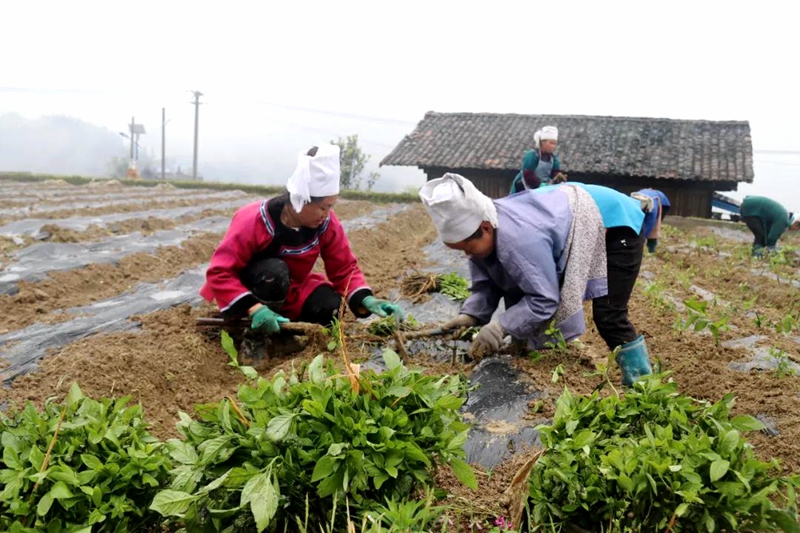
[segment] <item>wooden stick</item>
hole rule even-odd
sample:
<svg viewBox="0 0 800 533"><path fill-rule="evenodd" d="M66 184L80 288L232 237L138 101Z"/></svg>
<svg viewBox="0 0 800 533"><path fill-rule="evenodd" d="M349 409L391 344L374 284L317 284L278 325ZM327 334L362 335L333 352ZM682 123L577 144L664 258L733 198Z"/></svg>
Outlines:
<svg viewBox="0 0 800 533"><path fill-rule="evenodd" d="M39 473L40 474L47 470L52 451L53 449L68 407L65 405L63 409L47 450L41 467ZM40 482L37 481L34 485L31 492L30 503L31 506ZM27 519L25 516L22 521L22 525L24 526Z"/></svg>
<svg viewBox="0 0 800 533"><path fill-rule="evenodd" d="M441 336L451 334L456 332L456 330L443 330L440 328L435 328L428 330L412 331L403 333L405 340L437 336Z"/></svg>
<svg viewBox="0 0 800 533"><path fill-rule="evenodd" d="M246 428L249 428L249 423L239 408L235 401L231 396L227 396L227 398L240 420Z"/></svg>
<svg viewBox="0 0 800 533"><path fill-rule="evenodd" d="M405 341L399 327L396 327L393 332L393 335L395 339L396 351L399 351L402 359L407 359L410 357L405 347Z"/></svg>
<svg viewBox="0 0 800 533"><path fill-rule="evenodd" d="M201 326L219 326L246 327L250 325L251 321L249 318L242 318L238 320L226 321L221 318L214 318L202 317L196 319L196 325ZM307 333L317 331L321 331L322 326L314 323L300 322L287 322L280 325L282 331L294 333Z"/></svg>

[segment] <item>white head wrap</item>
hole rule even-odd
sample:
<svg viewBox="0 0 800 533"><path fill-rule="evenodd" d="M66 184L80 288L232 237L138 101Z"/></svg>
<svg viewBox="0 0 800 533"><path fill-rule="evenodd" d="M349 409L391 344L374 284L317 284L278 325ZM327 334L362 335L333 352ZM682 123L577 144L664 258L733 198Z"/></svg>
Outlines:
<svg viewBox="0 0 800 533"><path fill-rule="evenodd" d="M496 207L491 199L480 192L469 180L457 174L447 173L441 178L430 180L421 188L419 195L434 224L441 239L445 243L456 243L464 240L473 234L483 221L489 221L495 229L498 224Z"/></svg>
<svg viewBox="0 0 800 533"><path fill-rule="evenodd" d="M800 222L800 213L794 213L792 217L790 225L796 224L796 223Z"/></svg>
<svg viewBox="0 0 800 533"><path fill-rule="evenodd" d="M534 137L534 143L537 148L540 146L540 140L558 140L558 129L554 126L546 126L535 132Z"/></svg>
<svg viewBox="0 0 800 533"><path fill-rule="evenodd" d="M287 189L290 195L290 200L295 211L300 212L305 204L309 203L312 196L317 197L333 196L339 194L340 174L340 149L337 145L329 144L320 144L314 157L306 155L307 151L301 152L298 156L297 167L287 183Z"/></svg>

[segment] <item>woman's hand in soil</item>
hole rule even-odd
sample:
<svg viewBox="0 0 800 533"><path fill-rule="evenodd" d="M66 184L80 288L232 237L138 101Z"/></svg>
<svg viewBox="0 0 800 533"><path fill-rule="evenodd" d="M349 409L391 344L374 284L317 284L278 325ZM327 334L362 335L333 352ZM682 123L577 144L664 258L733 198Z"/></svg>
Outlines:
<svg viewBox="0 0 800 533"><path fill-rule="evenodd" d="M469 355L474 359L479 360L484 356L491 355L499 351L504 338L507 334L503 327L496 319L483 326L476 336L469 351Z"/></svg>
<svg viewBox="0 0 800 533"><path fill-rule="evenodd" d="M399 305L385 300L377 299L372 296L367 296L363 301L363 306L370 312L382 318L384 318L390 315L394 316L398 322L405 320L405 314L403 309Z"/></svg>
<svg viewBox="0 0 800 533"><path fill-rule="evenodd" d="M261 330L271 335L279 332L281 323L289 322L289 319L281 316L270 309L269 307L262 305L255 310L251 315L251 329L256 330Z"/></svg>

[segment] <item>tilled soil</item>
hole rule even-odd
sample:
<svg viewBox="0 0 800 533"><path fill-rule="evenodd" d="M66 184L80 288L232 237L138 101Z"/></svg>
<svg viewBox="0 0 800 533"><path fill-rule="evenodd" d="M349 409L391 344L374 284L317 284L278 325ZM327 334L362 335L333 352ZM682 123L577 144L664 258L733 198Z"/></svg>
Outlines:
<svg viewBox="0 0 800 533"><path fill-rule="evenodd" d="M92 395L131 395L143 404L148 419L153 425L153 432L160 437L175 436L174 424L179 410L191 411L194 404L215 401L235 393L241 378L234 369L226 365L228 357L221 348L218 330L194 326L196 317L213 315L216 310L208 303L195 309L185 306L140 317L142 324L142 331L93 336L68 346L40 362L40 370L16 379L10 389L0 390L0 399L19 404L28 400L41 404L46 398L65 394L72 382L77 381L86 393ZM422 254L410 255L405 251L420 248L433 238L434 232L424 215L422 206L417 206L372 229L355 230L348 234L354 252L359 258L368 281L378 295L383 295L395 284L398 274L422 262ZM265 358L244 360L243 364L252 364L265 376L279 368L290 370L325 350L322 339L302 339L307 345L296 352L288 354L296 343L292 338L276 341ZM347 204L343 204L336 212L345 219L349 216ZM348 328L358 328L350 314L345 319ZM355 204L352 213L362 213L365 206ZM217 243L208 241L210 248L206 250L206 260ZM355 356L359 349L355 344L352 348Z"/></svg>
<svg viewBox="0 0 800 533"><path fill-rule="evenodd" d="M123 258L115 264L98 264L63 272L54 272L42 281L36 282L23 281L18 284L19 292L13 295L0 295L0 305L14 311L0 316L0 334L23 328L37 322L57 322L70 319L69 315L51 313L56 310L86 305L121 294L144 282L152 282L173 278L183 271L208 261L223 235L219 234L203 233L189 238L181 246L162 246L154 253L137 253ZM373 208L368 202L346 202L337 207L337 215L345 219L361 215Z"/></svg>

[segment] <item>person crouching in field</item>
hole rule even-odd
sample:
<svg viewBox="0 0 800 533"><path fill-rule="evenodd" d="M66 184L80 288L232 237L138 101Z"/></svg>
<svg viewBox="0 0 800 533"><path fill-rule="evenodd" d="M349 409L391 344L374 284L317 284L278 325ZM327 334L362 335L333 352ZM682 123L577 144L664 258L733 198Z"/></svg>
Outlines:
<svg viewBox="0 0 800 533"><path fill-rule="evenodd" d="M544 332L553 321L565 339L570 341L586 331L582 301L592 299L594 320L600 334L610 349L620 348L617 358L625 385L630 385L640 377L652 373L644 337L638 334L628 318L628 303L642 260L644 239L641 233L644 214L637 200L606 187L573 183L549 186L493 201L478 191L470 181L460 175L448 173L427 183L418 193L443 242L452 249L463 251L468 256L471 278L470 295L455 318L440 325L447 330L483 325L469 350L474 359L498 352L506 336L528 341L530 348L539 349L552 339ZM492 319L502 297L506 310Z"/></svg>
<svg viewBox="0 0 800 533"><path fill-rule="evenodd" d="M762 257L765 249L769 252L777 251L777 242L787 230L795 231L800 230L800 216L796 213L790 213L779 203L769 198L757 196L746 196L740 207L740 213L743 220L754 236L754 241L752 247L752 256Z"/></svg>
<svg viewBox="0 0 800 533"><path fill-rule="evenodd" d="M338 316L342 298L346 298L352 313L361 318L374 314L383 317L393 315L402 320L404 313L400 306L374 297L352 251L343 227L333 211L339 193L340 175L340 151L338 146L324 144L299 154L296 169L287 184L287 193L277 197L254 202L239 209L234 215L226 234L212 256L200 294L208 301L216 301L224 319L231 320L247 315L251 317L251 328L270 334L279 333L282 323L297 320L328 325ZM311 272L319 256L323 260L326 274Z"/></svg>

